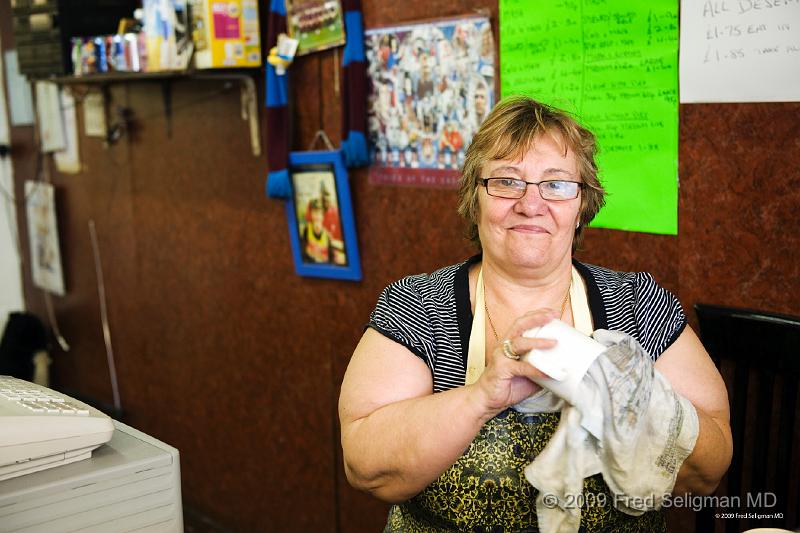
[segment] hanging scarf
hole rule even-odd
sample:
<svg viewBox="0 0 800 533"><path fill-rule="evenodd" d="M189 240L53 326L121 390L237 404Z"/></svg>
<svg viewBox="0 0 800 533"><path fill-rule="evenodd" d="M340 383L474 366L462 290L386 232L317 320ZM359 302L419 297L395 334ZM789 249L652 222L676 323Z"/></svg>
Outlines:
<svg viewBox="0 0 800 533"><path fill-rule="evenodd" d="M365 166L368 162L368 154L366 142L366 90L367 84L363 26L360 0L343 0L342 5L347 39L344 49L342 61L343 72L342 111L342 149L345 159L345 164L349 167Z"/></svg>
<svg viewBox="0 0 800 533"><path fill-rule="evenodd" d="M350 167L365 166L368 161L366 141L366 68L363 28L360 0L343 0L342 5L344 16L346 39L342 61L344 85L341 94L342 120L342 150L346 165ZM289 142L288 73L278 76L274 66L266 63L267 149L268 162L267 195L273 198L287 198L292 194L288 170ZM278 34L287 32L285 0L271 0L268 22L266 49L270 50L277 45Z"/></svg>
<svg viewBox="0 0 800 533"><path fill-rule="evenodd" d="M291 189L288 172L289 138L288 85L288 73L279 76L273 65L266 63L267 153L267 162L269 170L267 181L267 196L275 198L288 198L291 194ZM266 46L267 52L277 45L278 34L287 32L285 0L270 0Z"/></svg>

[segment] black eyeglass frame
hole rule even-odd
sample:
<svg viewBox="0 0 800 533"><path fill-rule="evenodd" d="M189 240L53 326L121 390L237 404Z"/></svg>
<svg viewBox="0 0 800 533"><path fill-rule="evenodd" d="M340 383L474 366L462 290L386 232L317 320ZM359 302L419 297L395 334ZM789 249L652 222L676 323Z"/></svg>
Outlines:
<svg viewBox="0 0 800 533"><path fill-rule="evenodd" d="M587 187L584 182L577 182L569 180L545 180L538 182L529 182L520 178L498 177L493 178L479 178L478 181L486 188L487 194L493 197L508 199L520 199L524 197L527 191L527 186L532 185L536 185L542 198L548 201L565 201L572 200L578 197L579 191ZM519 189L522 191L522 195L516 197L498 196L490 193L488 187L489 181L494 180L501 180L499 179L507 180L509 179L522 182L526 184L525 189ZM578 189L574 197L568 198L553 199L545 198L540 185L554 182L562 182L573 183L577 185Z"/></svg>

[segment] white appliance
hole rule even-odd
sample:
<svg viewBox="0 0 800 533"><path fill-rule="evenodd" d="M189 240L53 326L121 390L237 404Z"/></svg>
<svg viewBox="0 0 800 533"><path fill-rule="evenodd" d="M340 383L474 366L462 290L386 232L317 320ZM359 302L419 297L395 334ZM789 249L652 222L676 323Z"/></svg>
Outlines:
<svg viewBox="0 0 800 533"><path fill-rule="evenodd" d="M9 376L0 376L0 481L11 478L89 458L93 450L110 439L114 430L113 422L107 415L84 403L58 392L39 385Z"/></svg>
<svg viewBox="0 0 800 533"><path fill-rule="evenodd" d="M107 533L127 531L160 532L183 532L179 455L178 450L124 424L113 420L87 405L38 385L28 384L32 395L48 394L49 398L0 399L0 522L0 533L53 533L73 531ZM1 376L0 387L9 397L10 382L18 391L29 382ZM20 402L32 403L30 407L20 406L31 412L19 411Z"/></svg>

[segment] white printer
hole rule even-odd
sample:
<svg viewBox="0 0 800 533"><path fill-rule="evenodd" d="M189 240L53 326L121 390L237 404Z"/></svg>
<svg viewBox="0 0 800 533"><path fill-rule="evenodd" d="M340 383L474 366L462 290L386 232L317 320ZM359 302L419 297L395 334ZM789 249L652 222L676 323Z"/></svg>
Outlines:
<svg viewBox="0 0 800 533"><path fill-rule="evenodd" d="M89 458L52 468L0 481L0 533L54 533L79 530L83 532L110 533L120 531L167 532L183 532L179 455L178 450L124 424L114 421L114 431L111 440L95 449Z"/></svg>

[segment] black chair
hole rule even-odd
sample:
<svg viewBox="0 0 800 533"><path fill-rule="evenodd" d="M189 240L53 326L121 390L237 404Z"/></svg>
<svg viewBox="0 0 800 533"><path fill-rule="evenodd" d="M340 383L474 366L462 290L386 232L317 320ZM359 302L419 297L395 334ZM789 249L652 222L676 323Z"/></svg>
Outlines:
<svg viewBox="0 0 800 533"><path fill-rule="evenodd" d="M34 374L34 367L33 358L38 351L46 350L48 346L48 338L45 326L38 317L30 313L22 312L10 312L0 342L0 375L8 375L29 381L33 380Z"/></svg>
<svg viewBox="0 0 800 533"><path fill-rule="evenodd" d="M800 376L800 318L751 310L699 304L694 306L698 318L702 342L725 378L731 404L731 423L733 439L733 456L731 466L716 494L730 497L731 508L704 508L696 518L696 532L714 532L716 524L724 524L724 532L739 532L749 527L776 527L795 529L800 521L800 477L798 471L800 457L794 437L798 411L798 383ZM737 513L748 518L715 519L714 513ZM750 518L750 514L772 515L780 518Z"/></svg>

